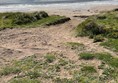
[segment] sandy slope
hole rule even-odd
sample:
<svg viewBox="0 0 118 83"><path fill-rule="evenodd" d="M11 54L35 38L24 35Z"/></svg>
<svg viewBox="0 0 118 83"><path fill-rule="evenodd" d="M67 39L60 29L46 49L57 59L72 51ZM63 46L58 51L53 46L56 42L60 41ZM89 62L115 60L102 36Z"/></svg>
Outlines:
<svg viewBox="0 0 118 83"><path fill-rule="evenodd" d="M106 52L107 52L111 53L115 55L116 54L102 47L95 43L94 44L92 39L84 38L79 37L79 38L74 37L73 32L74 28L82 21L81 19L73 18L72 20L64 24L60 25L53 26L47 27L34 28L28 29L16 29L18 28L12 29L8 29L1 31L0 32L0 56L1 58L0 63L3 64L4 64L4 61L7 62L5 61L9 62L9 60L22 58L26 56L28 56L39 53L43 54L46 53L54 51L65 53L65 57L66 56L70 57L71 60L72 58L76 57L76 56L75 52L70 49L66 48L64 45L64 43L71 42L78 42L84 44L88 49L88 51Z"/></svg>

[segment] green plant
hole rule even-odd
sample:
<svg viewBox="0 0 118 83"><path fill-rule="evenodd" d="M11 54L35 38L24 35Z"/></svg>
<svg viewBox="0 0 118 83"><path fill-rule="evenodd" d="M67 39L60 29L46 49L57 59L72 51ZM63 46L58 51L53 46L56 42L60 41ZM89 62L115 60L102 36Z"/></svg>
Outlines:
<svg viewBox="0 0 118 83"><path fill-rule="evenodd" d="M90 74L88 73L92 74L90 73L96 73L97 72L95 68L93 67L95 66L83 66L81 69L82 72L85 73Z"/></svg>
<svg viewBox="0 0 118 83"><path fill-rule="evenodd" d="M89 37L93 38L97 35L102 35L103 37L110 38L108 37L113 38L118 38L118 33L117 35L118 30L117 32L118 28L118 23L117 25L118 21L117 19L113 19L116 17L117 13L117 11L110 11L112 12L108 12L94 16L92 16L85 20L85 21L78 25L77 29L76 27L77 36L91 36Z"/></svg>
<svg viewBox="0 0 118 83"><path fill-rule="evenodd" d="M28 71L26 74L27 77L28 75L31 79L35 79L41 76L41 72L39 71L33 70L35 71Z"/></svg>
<svg viewBox="0 0 118 83"><path fill-rule="evenodd" d="M21 25L24 24L30 23L37 20L36 18L28 14L24 13L19 13L18 15L16 14L15 18L13 20L13 24Z"/></svg>
<svg viewBox="0 0 118 83"><path fill-rule="evenodd" d="M107 64L115 68L118 68L118 58L114 58L114 57L107 53L96 53L95 56L96 58L103 61Z"/></svg>
<svg viewBox="0 0 118 83"><path fill-rule="evenodd" d="M26 78L21 78L17 79L19 78L15 78L11 80L10 83L41 83L39 80Z"/></svg>
<svg viewBox="0 0 118 83"><path fill-rule="evenodd" d="M57 78L53 81L56 83L74 83L74 80L65 78Z"/></svg>
<svg viewBox="0 0 118 83"><path fill-rule="evenodd" d="M70 20L70 18L69 17L66 17L59 19L55 21L45 24L49 26L52 25L61 24L66 22Z"/></svg>
<svg viewBox="0 0 118 83"><path fill-rule="evenodd" d="M50 63L51 63L56 59L55 55L51 54L47 54L45 57L46 61Z"/></svg>
<svg viewBox="0 0 118 83"><path fill-rule="evenodd" d="M37 13L40 17L41 18L45 18L49 16L45 11L40 11L42 12L37 12Z"/></svg>
<svg viewBox="0 0 118 83"><path fill-rule="evenodd" d="M102 15L98 15L97 18L98 19L103 20L107 18L108 17L104 14L100 14Z"/></svg>
<svg viewBox="0 0 118 83"><path fill-rule="evenodd" d="M94 37L94 42L100 42L104 41L104 37L100 35L98 35Z"/></svg>
<svg viewBox="0 0 118 83"><path fill-rule="evenodd" d="M86 20L87 21L83 22L83 24L81 24L77 27L79 28L80 26L81 30L81 33L79 33L80 35L85 36L89 36L94 35L92 36L97 35L104 33L105 33L105 31L104 26L98 24L93 20Z"/></svg>
<svg viewBox="0 0 118 83"><path fill-rule="evenodd" d="M65 59L60 59L59 61L59 65L62 66L64 66L68 64L68 61L64 60Z"/></svg>
<svg viewBox="0 0 118 83"><path fill-rule="evenodd" d="M79 53L80 59L89 60L94 59L94 54L88 53L81 53L80 55Z"/></svg>
<svg viewBox="0 0 118 83"><path fill-rule="evenodd" d="M21 27L19 28L24 27L29 27L27 28L31 27L35 27L44 25L49 24L51 24L63 19L65 19L68 17L61 16L57 16L55 15L49 16L46 12L42 11L40 12L27 13L21 12L12 12L4 13L0 13L0 28L1 30L7 28L12 28L16 27L14 28ZM61 23L63 23L67 21L66 19L64 22ZM57 22L56 24L58 24Z"/></svg>
<svg viewBox="0 0 118 83"><path fill-rule="evenodd" d="M108 39L108 40L100 44L101 45L105 47L114 51L118 52L118 39Z"/></svg>
<svg viewBox="0 0 118 83"><path fill-rule="evenodd" d="M6 66L8 67L4 67L0 72L0 75L4 75L13 74L20 73L22 71L18 68L13 66L11 67Z"/></svg>

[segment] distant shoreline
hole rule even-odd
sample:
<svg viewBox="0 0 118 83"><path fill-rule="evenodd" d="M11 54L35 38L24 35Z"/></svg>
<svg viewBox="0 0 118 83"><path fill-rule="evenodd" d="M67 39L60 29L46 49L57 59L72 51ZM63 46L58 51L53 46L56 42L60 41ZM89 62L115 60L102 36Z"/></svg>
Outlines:
<svg viewBox="0 0 118 83"><path fill-rule="evenodd" d="M118 5L118 1L89 1L91 2L87 2L73 3L61 3L47 4L49 3L45 4L37 4L39 3L35 4L14 4L4 5L0 5L0 12L24 12L35 11L33 10L37 11L40 10L38 11L43 10L49 10L47 9L51 10L49 9L53 10L57 9L55 10L74 10L72 11L79 10L88 9L92 7L110 5L117 6Z"/></svg>

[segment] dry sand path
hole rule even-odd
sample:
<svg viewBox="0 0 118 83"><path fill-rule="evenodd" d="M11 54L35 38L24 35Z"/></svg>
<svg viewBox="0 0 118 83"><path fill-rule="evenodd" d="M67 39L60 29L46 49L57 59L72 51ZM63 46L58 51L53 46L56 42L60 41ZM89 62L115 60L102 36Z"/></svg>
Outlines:
<svg viewBox="0 0 118 83"><path fill-rule="evenodd" d="M0 64L3 65L10 61L11 60L16 59L20 59L26 56L29 56L35 54L45 54L49 52L58 52L62 53L66 56L71 59L77 59L77 54L72 50L68 48L64 45L64 43L71 42L76 42L81 43L85 45L87 49L87 51L98 52L107 52L112 54L113 55L117 55L117 54L109 50L104 48L97 43L93 43L93 40L86 37L79 37L77 38L73 35L75 27L84 20L79 18L72 18L72 20L66 23L59 25L47 27L32 28L28 29L29 28L22 29L18 28L12 29L8 29L0 31Z"/></svg>

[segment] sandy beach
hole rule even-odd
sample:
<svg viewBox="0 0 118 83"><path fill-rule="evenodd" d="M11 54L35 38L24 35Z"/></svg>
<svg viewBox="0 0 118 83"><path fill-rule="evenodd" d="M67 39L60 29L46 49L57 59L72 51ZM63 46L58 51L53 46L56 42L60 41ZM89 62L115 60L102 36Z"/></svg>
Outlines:
<svg viewBox="0 0 118 83"><path fill-rule="evenodd" d="M99 1L94 1L92 2L88 2L72 3L66 3L56 4L58 3L52 4L42 4L36 5L26 4L22 5L24 4L13 5L15 4L11 5L1 5L0 8L0 12L26 12L41 11L45 11L52 15L53 14L58 15L62 15L71 17L77 15L90 15L97 14L102 11L108 11L113 9L118 8L118 1L105 1L97 2Z"/></svg>
<svg viewBox="0 0 118 83"><path fill-rule="evenodd" d="M113 10L113 9L118 8L118 5L98 5L100 6L96 5L98 6L87 7L89 8L85 8L75 9L77 8L73 9L70 9L66 8L68 9L64 8L52 8L48 7L50 8L35 9L32 9L28 12L32 11L30 12L37 11L45 11L49 13L51 15L61 15L71 17L76 16L83 15L87 16L85 15L89 16L87 15L92 15L99 14L101 12Z"/></svg>

